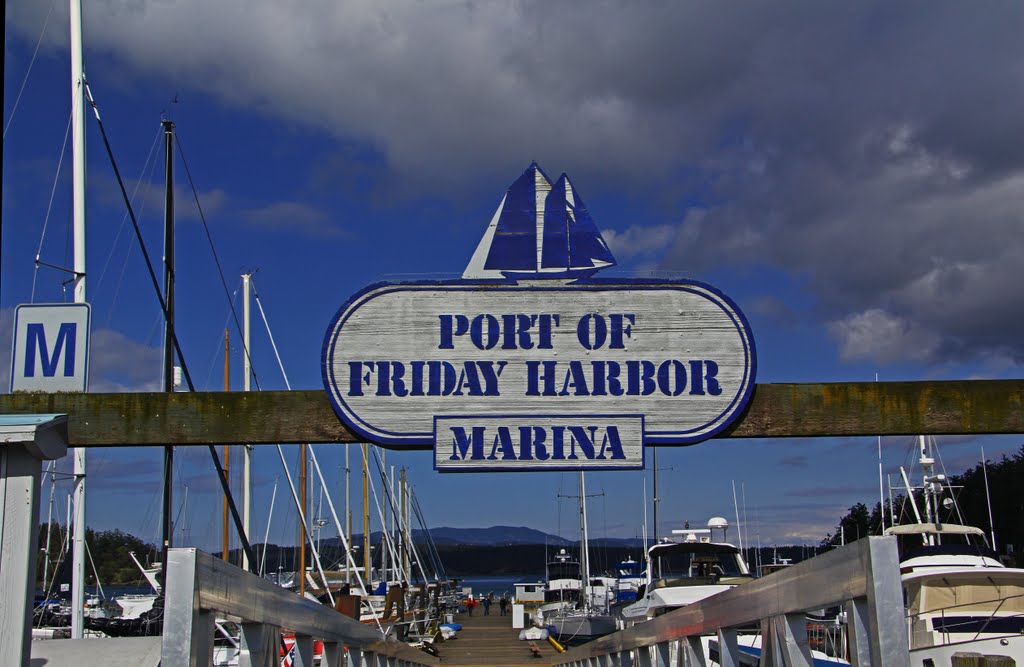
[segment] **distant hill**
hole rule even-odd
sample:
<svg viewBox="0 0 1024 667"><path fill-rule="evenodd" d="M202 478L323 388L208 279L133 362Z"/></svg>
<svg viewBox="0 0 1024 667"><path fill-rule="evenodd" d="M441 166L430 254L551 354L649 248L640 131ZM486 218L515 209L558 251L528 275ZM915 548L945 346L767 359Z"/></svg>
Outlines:
<svg viewBox="0 0 1024 667"><path fill-rule="evenodd" d="M442 527L429 529L430 534L435 544L462 545L491 545L495 546L506 545L537 544L546 544L554 546L571 546L573 542L535 529L519 526L493 526L485 528L462 528ZM414 539L418 541L424 539L423 531L415 531Z"/></svg>
<svg viewBox="0 0 1024 667"><path fill-rule="evenodd" d="M492 526L484 528L466 528L440 527L430 529L430 534L435 544L450 546L498 546L521 545L576 546L580 540L572 540L524 526ZM589 541L592 547L603 547L642 548L642 540L635 538L593 538ZM414 530L414 540L418 543L425 541L424 530ZM322 540L325 545L336 546L341 545L338 537ZM380 532L371 532L371 542L376 543L380 540ZM358 544L362 541L362 535L353 535L353 541Z"/></svg>

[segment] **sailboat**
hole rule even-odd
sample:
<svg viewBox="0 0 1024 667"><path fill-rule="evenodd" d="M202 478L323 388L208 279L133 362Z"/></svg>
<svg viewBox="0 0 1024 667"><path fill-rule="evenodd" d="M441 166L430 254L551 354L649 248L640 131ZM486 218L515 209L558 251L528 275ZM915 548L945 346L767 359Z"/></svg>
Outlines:
<svg viewBox="0 0 1024 667"><path fill-rule="evenodd" d="M560 643L582 643L616 631L616 619L604 609L596 608L593 603L592 589L593 585L590 574L588 537L586 513L586 498L584 472L579 472L581 538L581 595L577 606L560 608L545 617L545 624Z"/></svg>
<svg viewBox="0 0 1024 667"><path fill-rule="evenodd" d="M508 189L463 274L463 279L580 279L617 263L596 226L579 194L564 172L553 184L537 163L533 162Z"/></svg>

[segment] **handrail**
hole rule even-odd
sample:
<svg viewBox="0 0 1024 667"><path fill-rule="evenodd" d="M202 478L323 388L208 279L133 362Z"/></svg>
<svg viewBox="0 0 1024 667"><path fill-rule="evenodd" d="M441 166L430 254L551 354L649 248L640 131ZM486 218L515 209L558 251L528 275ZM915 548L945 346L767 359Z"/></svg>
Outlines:
<svg viewBox="0 0 1024 667"><path fill-rule="evenodd" d="M713 596L571 650L553 659L552 665L612 664L651 664L649 650L653 650L658 662L667 661L670 650L678 650L683 656L682 664L704 664L700 635L717 634L724 664L740 665L736 629L761 622L763 665L808 665L811 661L804 611L846 604L852 665L909 666L909 655L896 542L894 537L869 537Z"/></svg>
<svg viewBox="0 0 1024 667"><path fill-rule="evenodd" d="M343 647L348 651L350 660L361 657L373 665L375 658L393 658L410 665L439 665L437 659L318 603L298 596L209 554L196 549L175 548L168 551L167 576L161 661L162 667L198 667L212 664L214 618L219 615L238 620L241 626L240 667L267 667L277 664L281 628L295 632L296 664L305 667L312 665L313 639L324 641L323 666L340 667Z"/></svg>

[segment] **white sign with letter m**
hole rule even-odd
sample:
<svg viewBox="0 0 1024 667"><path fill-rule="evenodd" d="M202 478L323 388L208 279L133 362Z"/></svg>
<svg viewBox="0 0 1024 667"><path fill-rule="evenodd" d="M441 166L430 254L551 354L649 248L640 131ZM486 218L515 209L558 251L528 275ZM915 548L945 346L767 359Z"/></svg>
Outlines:
<svg viewBox="0 0 1024 667"><path fill-rule="evenodd" d="M23 304L16 307L12 358L11 391L70 392L83 392L87 390L90 316L90 306L84 303L69 304Z"/></svg>

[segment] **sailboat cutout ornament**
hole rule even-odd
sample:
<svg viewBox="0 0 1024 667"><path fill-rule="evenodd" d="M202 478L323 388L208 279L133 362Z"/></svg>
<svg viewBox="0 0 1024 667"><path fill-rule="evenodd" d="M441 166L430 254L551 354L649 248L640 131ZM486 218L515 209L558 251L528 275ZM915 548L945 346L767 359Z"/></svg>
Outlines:
<svg viewBox="0 0 1024 667"><path fill-rule="evenodd" d="M575 279L588 277L599 270L616 264L615 259L592 219L582 199L565 173L553 184L535 161L508 189L462 277L468 279L512 278L519 279Z"/></svg>
<svg viewBox="0 0 1024 667"><path fill-rule="evenodd" d="M355 438L398 449L434 448L434 469L445 472L642 469L647 445L690 445L713 437L729 427L745 408L754 388L756 355L750 327L736 304L714 287L690 280L606 280L592 275L616 263L578 191L564 173L554 183L535 162L509 186L460 280L375 283L356 293L340 308L327 329L322 350L322 377L332 407Z"/></svg>

